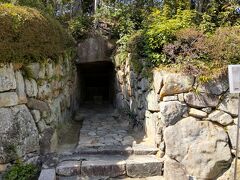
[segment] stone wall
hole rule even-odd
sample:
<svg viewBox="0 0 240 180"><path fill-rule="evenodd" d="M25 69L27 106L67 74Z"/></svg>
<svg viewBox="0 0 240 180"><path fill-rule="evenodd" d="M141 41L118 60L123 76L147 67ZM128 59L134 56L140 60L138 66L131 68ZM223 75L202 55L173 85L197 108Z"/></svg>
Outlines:
<svg viewBox="0 0 240 180"><path fill-rule="evenodd" d="M77 106L76 99L76 79L77 81L76 71L69 58L62 58L58 63L54 63L49 60L42 63L32 63L27 65L23 65L19 63L12 64L2 64L0 67L0 165L5 164L22 157L26 158L43 153L54 151L57 141L57 137L56 130L59 123L69 119Z"/></svg>
<svg viewBox="0 0 240 180"><path fill-rule="evenodd" d="M144 70L139 73L135 73L128 60L123 65L116 65L116 72L117 76L116 87L117 91L116 98L116 106L119 108L129 109L137 122L143 124L148 142L158 147L159 151L158 156L164 159L164 176L166 180L172 180L177 178L182 180L191 178L196 179L224 179L232 179L233 166L236 140L236 131L238 100L236 95L229 94L228 89L228 82L226 77L222 77L217 80L213 80L207 83L203 83L197 82L196 78L192 76L158 70L154 70L152 77L148 78L144 76Z"/></svg>

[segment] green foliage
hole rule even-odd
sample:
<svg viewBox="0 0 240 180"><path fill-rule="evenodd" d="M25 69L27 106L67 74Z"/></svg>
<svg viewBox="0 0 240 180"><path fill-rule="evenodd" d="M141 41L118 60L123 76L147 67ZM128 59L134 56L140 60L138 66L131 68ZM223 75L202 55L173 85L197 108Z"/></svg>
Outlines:
<svg viewBox="0 0 240 180"><path fill-rule="evenodd" d="M9 4L2 4L0 7L0 48L0 52L1 62L7 62L11 61L16 62L34 62L49 58L53 59L57 59L59 55L63 54L65 50L71 48L74 43L71 37L61 26L57 21L50 17L34 9L26 7L17 6Z"/></svg>
<svg viewBox="0 0 240 180"><path fill-rule="evenodd" d="M181 29L190 27L194 25L194 17L196 17L196 15L194 11L186 10L179 10L177 14L174 17L170 18L166 17L161 11L157 10L156 9L148 18L148 22L145 29L146 29L144 36L145 36L145 49L146 57L151 61L153 65L156 65L160 63L169 63L166 58L165 59L162 53L161 54L164 44L165 44L173 42L176 38L175 34L176 34L177 31Z"/></svg>
<svg viewBox="0 0 240 180"><path fill-rule="evenodd" d="M73 37L77 40L83 39L84 38L88 35L92 28L93 24L93 19L89 16L83 14L81 15L77 17L76 17L69 22L69 30Z"/></svg>
<svg viewBox="0 0 240 180"><path fill-rule="evenodd" d="M120 38L127 34L131 34L134 30L135 26L135 22L133 20L133 14L129 6L122 4L118 4L118 6L117 7L101 6L101 7L97 12L95 15L95 18L99 21L103 21L111 26L111 29L113 38Z"/></svg>
<svg viewBox="0 0 240 180"><path fill-rule="evenodd" d="M4 179L7 180L28 180L37 179L37 177L36 177L39 171L39 170L35 165L29 164L25 164L18 162L17 164L13 165L9 171L5 174Z"/></svg>

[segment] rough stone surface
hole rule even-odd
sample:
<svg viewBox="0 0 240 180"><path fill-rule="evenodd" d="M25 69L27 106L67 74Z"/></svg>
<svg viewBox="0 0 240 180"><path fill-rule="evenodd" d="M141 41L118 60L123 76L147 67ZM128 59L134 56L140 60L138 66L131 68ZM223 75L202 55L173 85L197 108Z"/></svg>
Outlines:
<svg viewBox="0 0 240 180"><path fill-rule="evenodd" d="M234 175L235 161L236 160L235 158L232 162L231 166L222 176L217 179L220 180L234 180L234 176L232 175ZM238 159L237 166L238 166L237 173L237 177L239 180L240 176L240 168L239 170L240 165L240 161Z"/></svg>
<svg viewBox="0 0 240 180"><path fill-rule="evenodd" d="M181 103L177 101L171 101L167 102L161 102L160 105L160 116L162 121L166 126L173 125L182 118L182 116L186 111L187 113L188 108L187 108L186 104Z"/></svg>
<svg viewBox="0 0 240 180"><path fill-rule="evenodd" d="M128 158L126 161L126 167L127 175L130 177L134 177L134 178L138 177L142 177L157 176L162 175L162 171L163 163L159 160L157 159L153 156L135 156Z"/></svg>
<svg viewBox="0 0 240 180"><path fill-rule="evenodd" d="M108 159L104 160L98 159L100 160L95 160L83 161L82 164L81 170L81 174L83 177L88 176L88 177L95 176L102 176L115 177L123 175L126 173L125 166L126 166L126 162L124 161L112 159Z"/></svg>
<svg viewBox="0 0 240 180"><path fill-rule="evenodd" d="M56 171L57 175L64 176L69 176L80 175L81 171L81 161L65 161L61 162L56 168Z"/></svg>
<svg viewBox="0 0 240 180"><path fill-rule="evenodd" d="M187 92L191 90L194 82L194 77L190 76L180 75L182 74L177 74L171 73L173 74L165 74L164 77L163 86L160 92L160 97L163 97L167 95L171 95L180 93Z"/></svg>
<svg viewBox="0 0 240 180"><path fill-rule="evenodd" d="M180 180L189 180L189 176L188 178L187 173L183 165L182 165L176 161L169 158L167 158L164 162L164 179L167 180L175 180L176 178Z"/></svg>
<svg viewBox="0 0 240 180"><path fill-rule="evenodd" d="M36 97L38 92L38 89L36 81L33 79L27 80L29 79L25 79L26 95L27 93L28 97Z"/></svg>
<svg viewBox="0 0 240 180"><path fill-rule="evenodd" d="M224 98L224 99L219 105L218 109L226 112L234 116L237 116L238 114L238 98L235 96L229 95Z"/></svg>
<svg viewBox="0 0 240 180"><path fill-rule="evenodd" d="M197 93L199 94L191 92L184 95L185 102L189 105L189 106L198 108L211 107L215 107L217 106L219 102L219 98L216 96L203 93Z"/></svg>
<svg viewBox="0 0 240 180"><path fill-rule="evenodd" d="M38 110L42 112L46 111L46 112L50 111L50 110L49 106L46 102L42 101L32 98L28 98L28 101L27 106L31 109Z"/></svg>
<svg viewBox="0 0 240 180"><path fill-rule="evenodd" d="M3 144L0 144L0 163L5 163L15 159L18 157L21 157L28 153L39 151L39 145L38 132L34 121L31 115L31 114L25 105L21 105L10 108L0 108L0 142Z"/></svg>
<svg viewBox="0 0 240 180"><path fill-rule="evenodd" d="M155 143L156 133L156 124L158 120L158 113L152 113L148 111L146 111L146 117L144 123L145 131L149 142L154 144Z"/></svg>
<svg viewBox="0 0 240 180"><path fill-rule="evenodd" d="M148 102L147 106L149 111L158 112L159 112L160 108L159 110L158 97L154 92L155 91L152 91L148 94L147 99L147 104Z"/></svg>
<svg viewBox="0 0 240 180"><path fill-rule="evenodd" d="M237 131L237 126L235 125L230 125L232 126L228 126L227 129L227 130L230 140L233 150L236 150L236 145L237 139L236 141ZM238 149L240 150L240 146ZM240 144L240 139L239 142ZM239 156L240 158L240 155Z"/></svg>
<svg viewBox="0 0 240 180"><path fill-rule="evenodd" d="M55 169L42 169L39 177L38 180L56 180L56 174Z"/></svg>
<svg viewBox="0 0 240 180"><path fill-rule="evenodd" d="M208 114L205 112L194 108L190 108L189 113L189 115L197 118L203 118L207 117Z"/></svg>
<svg viewBox="0 0 240 180"><path fill-rule="evenodd" d="M25 91L25 86L24 79L21 72L19 71L18 71L15 73L16 77L16 85L17 83L16 91L18 96L18 100L19 104L23 104L27 103L27 99Z"/></svg>
<svg viewBox="0 0 240 180"><path fill-rule="evenodd" d="M178 100L178 96L167 96L163 97L163 99L164 102L171 101L177 101Z"/></svg>
<svg viewBox="0 0 240 180"><path fill-rule="evenodd" d="M13 106L18 104L18 97L16 93L14 92L6 92L4 93L0 93L0 107L8 107Z"/></svg>
<svg viewBox="0 0 240 180"><path fill-rule="evenodd" d="M215 95L220 95L227 91L228 89L228 81L227 77L223 77L220 79L212 80L209 82L199 86L198 89L198 91L208 93Z"/></svg>
<svg viewBox="0 0 240 180"><path fill-rule="evenodd" d="M163 77L161 73L161 72L155 70L153 73L153 84L155 92L155 93L159 94L162 86L163 84Z"/></svg>
<svg viewBox="0 0 240 180"><path fill-rule="evenodd" d="M175 159L184 166L188 174L189 175L204 179L214 179L220 175L230 165L231 159L231 154L230 149L228 143L228 137L224 130L208 121L198 121L197 119L190 117L181 120L174 126L170 126L164 130L164 138L166 145L166 153L171 159Z"/></svg>
<svg viewBox="0 0 240 180"><path fill-rule="evenodd" d="M31 113L36 123L40 121L41 117L40 111L36 110L32 110Z"/></svg>
<svg viewBox="0 0 240 180"><path fill-rule="evenodd" d="M10 65L6 65L2 67L0 67L0 92L7 91L12 89L16 89L16 81L14 75L13 67L11 63Z"/></svg>
<svg viewBox="0 0 240 180"><path fill-rule="evenodd" d="M231 124L233 122L233 118L228 114L222 111L217 110L215 111L210 114L209 115L207 119L212 121L217 122L220 124L224 125L225 126Z"/></svg>
<svg viewBox="0 0 240 180"><path fill-rule="evenodd" d="M40 68L41 68L39 63L32 63L30 64L26 67L30 69L28 70L30 70L32 75L34 79L38 79L39 77Z"/></svg>
<svg viewBox="0 0 240 180"><path fill-rule="evenodd" d="M140 81L140 87L143 92L146 92L147 91L149 87L149 83L148 79L144 78Z"/></svg>

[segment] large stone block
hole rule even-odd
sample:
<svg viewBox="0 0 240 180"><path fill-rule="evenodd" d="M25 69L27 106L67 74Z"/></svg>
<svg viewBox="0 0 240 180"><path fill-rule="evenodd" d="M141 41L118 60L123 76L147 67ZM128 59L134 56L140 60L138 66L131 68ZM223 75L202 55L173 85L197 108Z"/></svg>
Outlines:
<svg viewBox="0 0 240 180"><path fill-rule="evenodd" d="M171 73L172 74L165 73L164 75L163 86L160 92L160 96L161 98L168 95L172 95L181 93L185 92L189 92L192 88L194 83L194 77L192 76L188 76L179 74Z"/></svg>
<svg viewBox="0 0 240 180"><path fill-rule="evenodd" d="M31 114L28 109L25 105L20 105L12 108L0 108L0 115L1 113L0 120L0 163L6 163L12 160L14 160L27 154L30 153L34 152L39 151L39 137L37 129L34 121Z"/></svg>
<svg viewBox="0 0 240 180"><path fill-rule="evenodd" d="M162 174L163 162L162 162L153 156L130 156L126 161L126 166L127 176L135 178L142 178L152 176L161 176Z"/></svg>
<svg viewBox="0 0 240 180"><path fill-rule="evenodd" d="M184 94L184 97L185 101L189 106L199 108L212 107L216 107L218 105L219 101L219 97L217 96L204 93L199 93L189 92L191 93Z"/></svg>
<svg viewBox="0 0 240 180"><path fill-rule="evenodd" d="M0 92L7 91L12 89L16 89L16 82L14 74L14 72L12 64L8 65L6 65L2 67L0 67Z"/></svg>
<svg viewBox="0 0 240 180"><path fill-rule="evenodd" d="M187 112L188 108L186 104L181 103L177 101L171 101L167 102L161 102L160 105L160 116L162 121L166 126L173 125L182 118L183 115Z"/></svg>
<svg viewBox="0 0 240 180"><path fill-rule="evenodd" d="M164 132L164 138L166 145L166 153L170 158L175 160L183 165L188 175L202 179L216 179L223 171L229 167L232 159L231 154L230 148L228 142L228 137L226 133L223 128L219 127L208 121L200 121L195 118L189 117L183 119L177 123L173 126L167 127Z"/></svg>
<svg viewBox="0 0 240 180"><path fill-rule="evenodd" d="M126 173L126 168L125 170L126 163L125 161L117 160L108 159L104 160L97 160L83 161L82 164L81 170L81 174L83 177L88 176L86 177L97 176L102 176L115 177L123 175L127 174Z"/></svg>
<svg viewBox="0 0 240 180"><path fill-rule="evenodd" d="M4 93L0 93L0 107L7 107L14 106L18 104L18 97L16 93L14 92L6 92Z"/></svg>
<svg viewBox="0 0 240 180"><path fill-rule="evenodd" d="M228 81L227 77L221 77L223 78L219 79L212 80L204 84L199 85L197 88L198 91L201 92L202 92L215 95L220 95L224 93L228 90L229 86L228 85Z"/></svg>

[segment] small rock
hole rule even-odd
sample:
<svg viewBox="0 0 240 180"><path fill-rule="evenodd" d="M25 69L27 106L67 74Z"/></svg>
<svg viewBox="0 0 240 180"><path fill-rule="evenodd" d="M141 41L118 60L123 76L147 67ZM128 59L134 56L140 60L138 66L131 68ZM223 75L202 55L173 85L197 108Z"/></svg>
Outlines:
<svg viewBox="0 0 240 180"><path fill-rule="evenodd" d="M233 118L228 114L222 111L217 110L215 111L210 114L209 115L207 119L213 121L217 122L225 126L231 124L233 122Z"/></svg>
<svg viewBox="0 0 240 180"><path fill-rule="evenodd" d="M206 107L208 108L202 108L202 112L203 111L209 114L210 113L212 112L212 108L210 107Z"/></svg>
<svg viewBox="0 0 240 180"><path fill-rule="evenodd" d="M207 113L203 111L193 108L190 108L189 113L189 115L197 118L203 118L207 117Z"/></svg>
<svg viewBox="0 0 240 180"><path fill-rule="evenodd" d="M178 96L167 96L163 97L163 99L164 102L171 101L177 101L178 100Z"/></svg>

